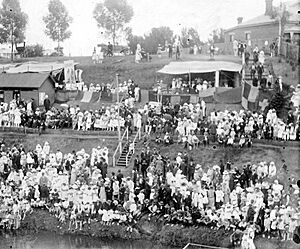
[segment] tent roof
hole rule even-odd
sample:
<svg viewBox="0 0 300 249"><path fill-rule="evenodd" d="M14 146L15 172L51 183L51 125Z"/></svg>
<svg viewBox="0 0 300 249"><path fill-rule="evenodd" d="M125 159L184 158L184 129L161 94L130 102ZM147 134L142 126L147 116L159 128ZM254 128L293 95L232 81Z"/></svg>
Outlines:
<svg viewBox="0 0 300 249"><path fill-rule="evenodd" d="M185 74L192 73L203 73L219 71L223 71L240 72L242 69L242 65L236 63L225 61L188 61L184 62L172 62L167 65L164 66L161 70L157 71L159 73L175 75Z"/></svg>
<svg viewBox="0 0 300 249"><path fill-rule="evenodd" d="M3 73L1 74L0 75L0 88L39 88L45 81L49 77L49 73L32 73L12 74Z"/></svg>
<svg viewBox="0 0 300 249"><path fill-rule="evenodd" d="M15 65L15 67L10 67L7 71L6 69L6 73L17 73L34 72L38 73L45 72L49 72L62 69L65 67L65 64L61 62L39 62L31 61L24 63ZM74 63L72 64L76 65L79 63Z"/></svg>

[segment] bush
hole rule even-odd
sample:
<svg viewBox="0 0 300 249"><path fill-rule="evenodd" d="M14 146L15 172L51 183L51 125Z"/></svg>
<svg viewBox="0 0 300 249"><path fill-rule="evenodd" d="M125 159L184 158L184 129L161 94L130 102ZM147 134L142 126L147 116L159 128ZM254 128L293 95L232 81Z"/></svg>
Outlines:
<svg viewBox="0 0 300 249"><path fill-rule="evenodd" d="M41 57L43 56L43 52L44 50L42 45L38 44L34 45L30 45L26 46L25 51L26 58L27 57Z"/></svg>

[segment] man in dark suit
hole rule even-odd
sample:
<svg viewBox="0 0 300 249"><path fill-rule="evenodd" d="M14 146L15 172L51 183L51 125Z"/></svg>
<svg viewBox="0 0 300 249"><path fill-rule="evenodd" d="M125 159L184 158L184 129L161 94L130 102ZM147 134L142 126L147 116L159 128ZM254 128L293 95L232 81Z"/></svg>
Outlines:
<svg viewBox="0 0 300 249"><path fill-rule="evenodd" d="M50 105L51 107L50 99L49 101L48 95L46 95L44 101L44 105L46 113L49 109L50 111Z"/></svg>

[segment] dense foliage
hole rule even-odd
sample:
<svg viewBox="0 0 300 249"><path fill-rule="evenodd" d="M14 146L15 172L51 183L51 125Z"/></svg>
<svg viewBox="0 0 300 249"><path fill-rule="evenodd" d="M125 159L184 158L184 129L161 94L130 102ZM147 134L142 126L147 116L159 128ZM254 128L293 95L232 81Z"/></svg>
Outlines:
<svg viewBox="0 0 300 249"><path fill-rule="evenodd" d="M115 46L118 35L124 31L125 24L129 22L133 15L133 8L128 4L126 0L106 0L102 3L97 3L94 9L93 14L99 28L103 28L106 32L106 34L110 36L113 41L113 43Z"/></svg>
<svg viewBox="0 0 300 249"><path fill-rule="evenodd" d="M30 45L26 46L25 51L26 58L27 57L42 57L43 55L43 53L44 49L42 45L38 44L34 45Z"/></svg>
<svg viewBox="0 0 300 249"><path fill-rule="evenodd" d="M57 41L58 43L57 50L59 53L61 52L60 43L67 39L71 37L71 33L72 34L70 30L68 30L71 23L73 19L69 15L67 10L60 0L50 0L49 4L48 5L48 10L49 12L47 16L43 17L43 21L45 22L46 26L45 32L47 36L49 36L53 41Z"/></svg>

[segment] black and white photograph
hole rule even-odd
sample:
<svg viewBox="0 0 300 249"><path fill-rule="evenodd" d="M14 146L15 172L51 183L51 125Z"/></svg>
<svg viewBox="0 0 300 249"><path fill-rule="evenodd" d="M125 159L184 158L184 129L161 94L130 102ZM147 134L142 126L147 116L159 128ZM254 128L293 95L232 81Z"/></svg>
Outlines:
<svg viewBox="0 0 300 249"><path fill-rule="evenodd" d="M300 11L300 0L0 0L0 249L300 249Z"/></svg>

